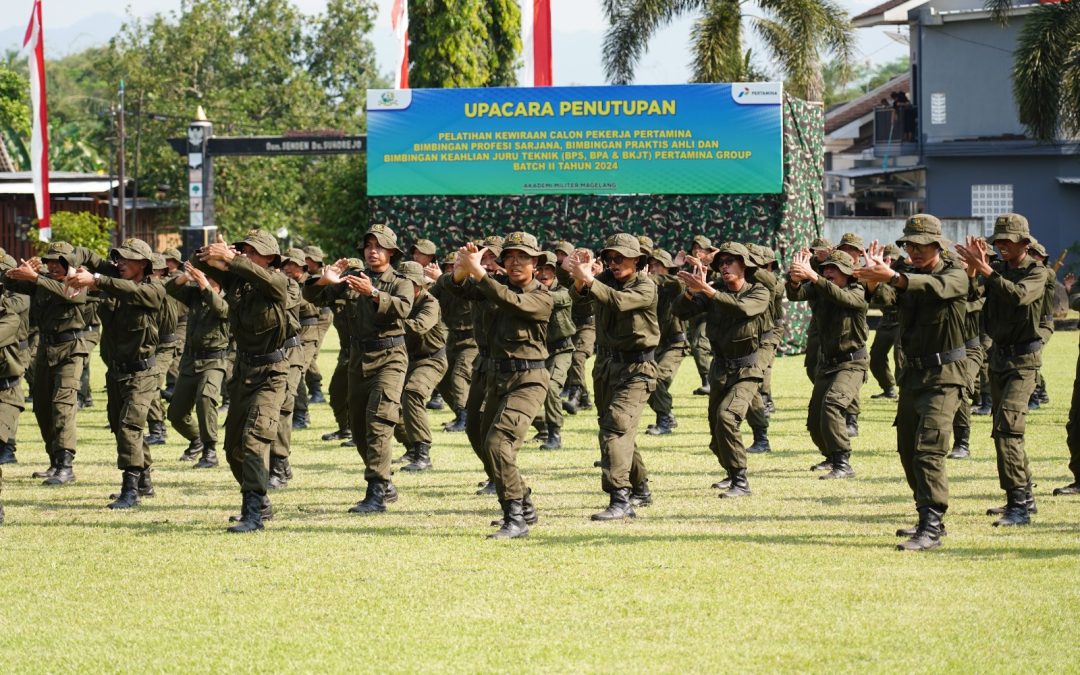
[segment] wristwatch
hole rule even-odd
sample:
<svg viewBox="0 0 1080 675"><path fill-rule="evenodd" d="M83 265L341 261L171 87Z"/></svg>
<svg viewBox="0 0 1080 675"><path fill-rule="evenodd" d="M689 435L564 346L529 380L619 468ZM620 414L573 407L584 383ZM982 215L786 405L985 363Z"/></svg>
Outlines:
<svg viewBox="0 0 1080 675"><path fill-rule="evenodd" d="M377 288L373 288L371 294L371 298L374 300L378 301L379 296L380 292Z"/></svg>
<svg viewBox="0 0 1080 675"><path fill-rule="evenodd" d="M901 277L901 273L897 272L898 271L893 270L893 276L888 280L887 284L896 288L896 284Z"/></svg>

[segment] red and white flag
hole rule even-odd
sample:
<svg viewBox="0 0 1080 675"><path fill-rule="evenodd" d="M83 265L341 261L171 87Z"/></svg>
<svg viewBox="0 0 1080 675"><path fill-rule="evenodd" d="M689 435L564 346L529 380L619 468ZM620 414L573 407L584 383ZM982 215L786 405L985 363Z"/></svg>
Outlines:
<svg viewBox="0 0 1080 675"><path fill-rule="evenodd" d="M397 89L409 89L408 76L409 60L408 55L408 0L394 0L391 12L391 21L394 34L400 43L399 73Z"/></svg>
<svg viewBox="0 0 1080 675"><path fill-rule="evenodd" d="M36 209L39 222L40 239L44 241L51 240L48 156L48 132L42 21L42 0L35 0L32 15L24 38L23 53L29 56L30 83L32 112L31 163Z"/></svg>
<svg viewBox="0 0 1080 675"><path fill-rule="evenodd" d="M525 62L525 86L553 86L552 65L551 0L522 0L522 33Z"/></svg>

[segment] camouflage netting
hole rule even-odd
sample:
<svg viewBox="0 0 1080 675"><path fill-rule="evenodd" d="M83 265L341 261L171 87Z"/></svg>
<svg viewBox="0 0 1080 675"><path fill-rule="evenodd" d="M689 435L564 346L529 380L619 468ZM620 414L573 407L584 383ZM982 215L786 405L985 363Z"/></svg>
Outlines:
<svg viewBox="0 0 1080 675"><path fill-rule="evenodd" d="M619 231L650 235L658 246L674 252L688 247L693 234L705 234L716 243L727 240L762 243L777 251L784 267L791 253L821 235L824 225L824 206L822 190L824 119L822 107L786 96L784 108L784 192L780 194L599 196L589 195L491 196L410 196L369 198L372 222L384 222L394 228L403 243L422 238L432 239L442 251L468 240L519 229L534 233L541 242L563 239L594 249L607 235ZM788 306L788 329L782 353L793 354L803 350L808 310L803 303Z"/></svg>

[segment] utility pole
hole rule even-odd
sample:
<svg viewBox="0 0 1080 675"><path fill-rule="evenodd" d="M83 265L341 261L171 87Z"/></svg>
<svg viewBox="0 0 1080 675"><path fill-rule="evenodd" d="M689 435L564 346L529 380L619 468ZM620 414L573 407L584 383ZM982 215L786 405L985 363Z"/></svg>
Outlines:
<svg viewBox="0 0 1080 675"><path fill-rule="evenodd" d="M118 136L119 141L118 166L119 196L118 227L119 242L123 242L127 238L125 216L126 209L125 168L125 92L123 79L119 85Z"/></svg>
<svg viewBox="0 0 1080 675"><path fill-rule="evenodd" d="M132 218L132 230L138 232L137 220L139 204L138 203L140 188L140 179L141 129L143 117L143 103L145 90L139 90L138 107L136 123L136 140L134 174L134 188Z"/></svg>

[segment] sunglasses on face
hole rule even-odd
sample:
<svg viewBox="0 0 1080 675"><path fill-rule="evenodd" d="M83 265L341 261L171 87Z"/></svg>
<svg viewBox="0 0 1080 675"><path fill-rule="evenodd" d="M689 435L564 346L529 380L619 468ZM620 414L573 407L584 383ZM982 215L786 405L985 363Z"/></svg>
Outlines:
<svg viewBox="0 0 1080 675"><path fill-rule="evenodd" d="M739 258L727 257L723 257L718 259L717 264L720 266L729 266L739 262Z"/></svg>
<svg viewBox="0 0 1080 675"><path fill-rule="evenodd" d="M613 255L606 256L604 260L606 265L621 265L627 260L624 256L620 254L611 254Z"/></svg>

